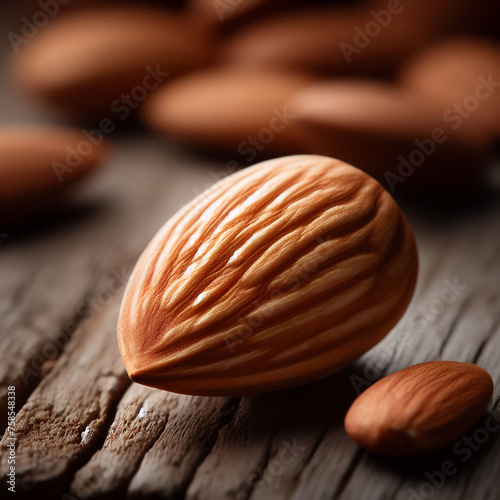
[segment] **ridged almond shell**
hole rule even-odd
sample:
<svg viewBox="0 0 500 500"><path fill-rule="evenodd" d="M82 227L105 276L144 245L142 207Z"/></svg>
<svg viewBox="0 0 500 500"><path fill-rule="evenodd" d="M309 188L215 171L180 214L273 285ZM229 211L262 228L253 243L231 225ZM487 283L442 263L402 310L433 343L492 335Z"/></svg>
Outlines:
<svg viewBox="0 0 500 500"><path fill-rule="evenodd" d="M417 272L417 253L411 229L399 208L388 193L373 179L361 171L338 160L314 155L298 155L264 162L230 176L203 193L174 216L163 226L140 257L125 293L118 325L119 346L128 374L133 381L174 392L204 395L237 395L266 392L302 384L333 374L355 360L384 337L402 316L413 294Z"/></svg>
<svg viewBox="0 0 500 500"><path fill-rule="evenodd" d="M414 365L394 373L377 382L357 398L346 415L345 424L348 434L359 444L371 450L382 454L407 456L433 452L461 438L486 410L493 392L493 382L490 375L482 368L474 364L450 361L435 361Z"/></svg>

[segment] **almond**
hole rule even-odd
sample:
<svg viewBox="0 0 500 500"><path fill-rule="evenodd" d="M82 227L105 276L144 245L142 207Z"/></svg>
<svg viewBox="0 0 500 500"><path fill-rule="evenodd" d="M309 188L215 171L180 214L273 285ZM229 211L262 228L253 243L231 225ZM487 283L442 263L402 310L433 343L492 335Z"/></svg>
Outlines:
<svg viewBox="0 0 500 500"><path fill-rule="evenodd" d="M92 143L80 131L66 128L20 127L0 129L0 207L2 214L2 224L11 224L36 214L53 205L68 188L92 172L104 158L107 148L104 143L96 145Z"/></svg>
<svg viewBox="0 0 500 500"><path fill-rule="evenodd" d="M493 383L489 374L477 365L467 363L448 361L437 361L418 364L393 373L373 385L354 401L345 418L345 428L352 439L362 446L377 453L392 455L417 455L435 451L448 445L461 437L481 416L485 412L493 391Z"/></svg>
<svg viewBox="0 0 500 500"><path fill-rule="evenodd" d="M239 68L216 68L191 74L161 88L152 95L142 110L144 121L152 128L167 136L208 149L213 149L239 155L251 162L257 154L277 154L303 152L300 148L294 120L295 116L288 113L284 101L296 91L310 82L310 78L301 73L269 70L257 72Z"/></svg>
<svg viewBox="0 0 500 500"><path fill-rule="evenodd" d="M449 109L446 120L455 128L463 126L473 132L478 130L500 137L500 127L498 117L500 113L500 45L486 40L470 37L468 38L455 38L443 41L428 48L407 63L401 72L401 83L428 99L433 100L443 109Z"/></svg>
<svg viewBox="0 0 500 500"><path fill-rule="evenodd" d="M20 53L14 56L11 70L16 83L28 92L54 105L71 114L79 116L97 116L111 112L123 116L123 106L130 111L136 108L149 92L167 79L205 63L211 54L211 43L207 32L201 30L186 16L155 7L107 6L78 10L55 18L29 43L20 47Z"/></svg>
<svg viewBox="0 0 500 500"><path fill-rule="evenodd" d="M255 67L290 68L297 70L319 71L335 75L380 75L393 74L395 69L409 56L431 41L463 25L473 12L483 12L488 0L478 0L473 7L469 4L438 2L431 0L416 2L404 2L381 0L370 0L353 6L315 7L295 12L285 12L266 17L251 24L236 33L221 50L221 59L234 64L243 64Z"/></svg>
<svg viewBox="0 0 500 500"><path fill-rule="evenodd" d="M299 155L271 160L233 174L203 193L168 221L149 244L136 265L123 299L118 328L118 342L127 372L133 381L174 392L204 395L239 395L272 391L306 383L333 374L355 360L384 337L402 316L413 294L417 272L417 253L411 229L392 197L373 179L359 170L338 160L319 156Z"/></svg>
<svg viewBox="0 0 500 500"><path fill-rule="evenodd" d="M287 103L288 108L296 117L304 145L309 152L342 158L377 178L391 191L401 188L439 192L444 187L449 192L469 192L474 185L478 185L481 178L480 172L485 169L491 145L491 135L480 129L462 128L455 131L446 120L447 103L425 99L419 93L375 81L347 79L324 81L313 84L295 93Z"/></svg>

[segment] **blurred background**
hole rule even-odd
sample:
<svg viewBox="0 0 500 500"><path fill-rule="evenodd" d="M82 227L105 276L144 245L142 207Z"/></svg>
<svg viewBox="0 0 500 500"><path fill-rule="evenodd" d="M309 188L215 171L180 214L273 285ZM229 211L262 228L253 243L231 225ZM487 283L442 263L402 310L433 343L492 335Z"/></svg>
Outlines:
<svg viewBox="0 0 500 500"><path fill-rule="evenodd" d="M203 162L214 162L215 170L230 172L267 158L296 153L323 154L339 158L367 171L396 196L469 196L493 185L495 146L500 130L500 48L496 38L499 6L492 0L470 2L397 0L289 2L277 0L169 0L151 2L71 0L25 1L4 3L2 19L2 98L1 119L5 130L36 124L72 127L74 138L51 137L52 151L44 159L54 174L11 189L9 210L16 226L40 215L69 195L65 189L105 163L102 149L122 135L147 135L160 147L168 145ZM37 167L23 159L24 176L40 176L43 161ZM37 156L36 137L24 138L24 151ZM35 197L39 200L32 210L17 208ZM83 162L77 174L69 163ZM42 126L31 134L48 132Z"/></svg>

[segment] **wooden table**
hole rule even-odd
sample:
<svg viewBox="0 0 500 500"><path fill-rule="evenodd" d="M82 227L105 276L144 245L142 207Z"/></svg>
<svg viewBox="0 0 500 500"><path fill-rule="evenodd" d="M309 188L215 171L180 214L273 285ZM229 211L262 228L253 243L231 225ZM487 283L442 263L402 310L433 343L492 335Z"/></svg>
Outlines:
<svg viewBox="0 0 500 500"><path fill-rule="evenodd" d="M208 185L227 173L226 161L203 157L156 139L137 129L113 135L114 152L104 168L76 192L70 204L64 205L50 221L6 234L0 226L0 390L2 431L7 423L7 386L15 386L16 410L16 498L124 498L272 500L367 499L500 499L500 425L488 415L456 444L436 455L413 460L396 460L378 457L357 447L343 431L344 414L358 392L388 373L423 360L448 359L478 363L491 373L497 386L489 412L500 422L499 396L500 372L500 199L496 196L409 202L399 197L417 235L421 264L417 293L404 319L388 337L353 366L328 379L297 389L254 397L216 398L182 396L131 384L125 372L116 343L116 323L121 298L128 275L143 248L165 220ZM2 75L0 120L4 123L53 120L44 111L20 99ZM5 435L1 444L1 497L8 497L6 480L9 436Z"/></svg>

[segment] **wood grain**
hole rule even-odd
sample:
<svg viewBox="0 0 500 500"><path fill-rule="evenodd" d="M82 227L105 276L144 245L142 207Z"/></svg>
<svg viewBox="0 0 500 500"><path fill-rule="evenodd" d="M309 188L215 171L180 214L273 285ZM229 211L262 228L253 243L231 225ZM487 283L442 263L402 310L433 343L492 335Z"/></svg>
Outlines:
<svg viewBox="0 0 500 500"><path fill-rule="evenodd" d="M412 492L438 500L467 500L500 498L500 427L492 431L495 421L486 416L457 443L431 457L406 462L381 458L360 449L346 436L342 418L356 394L384 375L414 363L436 359L450 359L475 362L489 371L497 385L489 411L500 422L500 230L500 201L498 193L478 199L455 199L403 201L403 208L415 230L421 262L417 293L404 318L387 338L350 367L333 377L297 389L249 398L212 398L181 396L129 383L116 344L116 321L124 283L142 249L160 226L181 206L226 172L226 161L198 157L134 130L114 136L115 154L108 164L47 222L11 232L0 242L0 422L5 428L7 386L16 386L16 498L61 498L65 500L108 498L300 500L410 500ZM0 77L1 121L46 120L44 113L16 97ZM0 443L0 498L7 496L7 434ZM437 488L429 484L429 475L441 470L444 461L452 461L456 470ZM445 288L450 302L440 299Z"/></svg>
<svg viewBox="0 0 500 500"><path fill-rule="evenodd" d="M454 460L458 470L432 498L479 498L500 493L492 475L500 468L495 459L500 443L495 432L464 462L451 448L428 460L399 463L361 451L343 432L343 415L358 392L391 371L428 359L453 359L476 362L490 371L497 385L500 381L499 282L498 258L500 235L496 229L500 214L500 203L494 199L478 202L464 213L457 202L425 213L408 204L405 208L416 231L422 266L416 296L403 320L384 341L349 368L334 377L292 390L249 398L212 398L181 396L128 383L116 346L116 318L122 291L121 287L88 317L83 317L76 332L45 365L31 391L26 390L27 403L21 400L17 423L17 486L29 498L32 491L64 494L69 498L179 498L200 499L407 498L427 481L425 473L438 470L444 460ZM108 287L116 263L129 269L144 244L164 218L186 200L209 181L209 171L200 167L199 158L184 158L188 168L181 173L165 165L167 156L184 154L138 137L134 146L119 155L101 180L106 187L93 182L81 196L99 196L99 190L109 190L125 172L130 179L115 196L123 222L114 211L91 214L69 225L51 226L34 234L15 235L0 246L0 262L4 275L0 305L17 329L3 328L7 359L22 359L28 369L30 358L15 357L26 338L40 343L40 349L49 342L34 328L22 327L31 322L45 326L45 331L57 331L66 313L70 317L86 297L95 298L99 291ZM139 191L136 187L148 177L136 167L138 149L148 145L153 180ZM68 276L71 260L78 262L78 251L71 252L79 234L88 235L89 251ZM78 279L88 284L86 293L63 292ZM443 288L451 288L456 295L452 302L438 305ZM168 189L174 176L185 189L177 194ZM490 410L499 413L497 389ZM103 243L92 246L92 234ZM51 264L35 272L42 261ZM153 216L145 222L142 210ZM56 290L61 301L52 301ZM124 228L134 226L135 235ZM0 470L5 478L5 461ZM62 251L52 255L54 246Z"/></svg>
<svg viewBox="0 0 500 500"><path fill-rule="evenodd" d="M72 495L85 498L103 498L113 495L124 495L128 484L138 469L144 456L161 435L171 412L176 408L179 402L179 397L169 393L150 389L134 384L125 393L119 404L114 418L102 447L92 457L87 464L76 473L70 488Z"/></svg>

